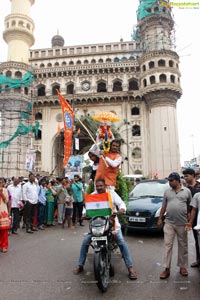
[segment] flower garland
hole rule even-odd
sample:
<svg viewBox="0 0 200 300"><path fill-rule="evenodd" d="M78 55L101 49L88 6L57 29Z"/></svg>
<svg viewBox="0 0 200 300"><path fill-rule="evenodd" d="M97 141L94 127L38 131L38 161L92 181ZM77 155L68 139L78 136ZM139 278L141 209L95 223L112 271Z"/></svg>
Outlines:
<svg viewBox="0 0 200 300"><path fill-rule="evenodd" d="M110 140L105 141L107 140L103 140L102 143L103 151L105 152L109 152L110 148Z"/></svg>

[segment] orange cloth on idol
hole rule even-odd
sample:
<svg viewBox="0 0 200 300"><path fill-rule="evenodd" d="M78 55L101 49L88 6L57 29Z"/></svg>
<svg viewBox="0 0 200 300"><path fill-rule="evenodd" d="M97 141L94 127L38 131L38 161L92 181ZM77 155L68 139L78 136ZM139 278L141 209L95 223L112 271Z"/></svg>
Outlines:
<svg viewBox="0 0 200 300"><path fill-rule="evenodd" d="M103 159L101 158L100 157L99 164L98 168L96 172L95 181L98 179L104 179L106 185L115 186L116 184L116 179L119 167L119 166L112 168L114 167L109 166L109 164L107 161L108 167L106 165ZM114 160L120 157L120 154L116 153L113 153L109 152L104 155L112 160Z"/></svg>

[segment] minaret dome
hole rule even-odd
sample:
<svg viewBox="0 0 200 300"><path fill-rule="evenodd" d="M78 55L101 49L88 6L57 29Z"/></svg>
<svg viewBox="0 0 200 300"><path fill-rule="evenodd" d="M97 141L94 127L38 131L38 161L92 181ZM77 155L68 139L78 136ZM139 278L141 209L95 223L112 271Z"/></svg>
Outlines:
<svg viewBox="0 0 200 300"><path fill-rule="evenodd" d="M53 37L51 41L52 45L52 48L59 47L63 47L65 42L63 37L60 35L58 34L54 36Z"/></svg>

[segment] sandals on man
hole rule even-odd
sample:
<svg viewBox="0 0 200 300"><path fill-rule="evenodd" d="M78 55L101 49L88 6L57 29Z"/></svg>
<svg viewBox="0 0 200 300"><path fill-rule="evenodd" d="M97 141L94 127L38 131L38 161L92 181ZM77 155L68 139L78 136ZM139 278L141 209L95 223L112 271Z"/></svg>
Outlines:
<svg viewBox="0 0 200 300"><path fill-rule="evenodd" d="M134 271L130 271L128 277L129 275L129 279L132 280L136 280L137 279L137 275Z"/></svg>
<svg viewBox="0 0 200 300"><path fill-rule="evenodd" d="M82 273L84 269L83 266L80 266L76 267L73 271L74 275L75 273L76 275L81 273L81 271Z"/></svg>
<svg viewBox="0 0 200 300"><path fill-rule="evenodd" d="M195 268L196 268L200 267L200 262L195 262L191 264L190 267Z"/></svg>
<svg viewBox="0 0 200 300"><path fill-rule="evenodd" d="M187 269L182 267L181 269L180 267L180 274L183 276L188 276L188 272Z"/></svg>

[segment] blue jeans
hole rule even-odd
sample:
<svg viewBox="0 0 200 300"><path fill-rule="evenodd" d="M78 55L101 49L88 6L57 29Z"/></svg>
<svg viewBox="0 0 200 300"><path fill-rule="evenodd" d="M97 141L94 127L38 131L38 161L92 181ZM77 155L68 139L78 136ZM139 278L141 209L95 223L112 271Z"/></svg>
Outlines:
<svg viewBox="0 0 200 300"><path fill-rule="evenodd" d="M41 204L43 203L38 202L38 207L37 205L38 211L38 227L42 226L44 221L45 207L45 205Z"/></svg>
<svg viewBox="0 0 200 300"><path fill-rule="evenodd" d="M117 229L116 239L116 243L117 243L119 247L124 260L127 268L132 267L133 265L129 249L124 239L120 228L118 231ZM91 240L92 235L90 233L86 236L85 236L81 246L79 260L78 259L78 264L79 266L83 266L85 263L86 258Z"/></svg>

